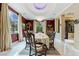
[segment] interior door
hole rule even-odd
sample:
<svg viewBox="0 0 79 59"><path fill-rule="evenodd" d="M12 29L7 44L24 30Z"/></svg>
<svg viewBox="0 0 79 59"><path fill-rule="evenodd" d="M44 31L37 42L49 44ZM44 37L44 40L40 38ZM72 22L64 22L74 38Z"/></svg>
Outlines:
<svg viewBox="0 0 79 59"><path fill-rule="evenodd" d="M65 22L65 39L68 39L69 34L68 36L69 33L74 33L74 21L72 20L68 20L66 21Z"/></svg>
<svg viewBox="0 0 79 59"><path fill-rule="evenodd" d="M68 39L68 23L69 22L65 21L65 39Z"/></svg>

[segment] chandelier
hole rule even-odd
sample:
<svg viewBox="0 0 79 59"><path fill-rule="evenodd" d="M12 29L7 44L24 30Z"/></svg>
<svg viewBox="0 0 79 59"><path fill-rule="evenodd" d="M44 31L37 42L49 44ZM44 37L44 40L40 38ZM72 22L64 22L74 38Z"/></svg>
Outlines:
<svg viewBox="0 0 79 59"><path fill-rule="evenodd" d="M45 8L47 4L45 3L34 3L34 7L38 10L42 10L45 9Z"/></svg>

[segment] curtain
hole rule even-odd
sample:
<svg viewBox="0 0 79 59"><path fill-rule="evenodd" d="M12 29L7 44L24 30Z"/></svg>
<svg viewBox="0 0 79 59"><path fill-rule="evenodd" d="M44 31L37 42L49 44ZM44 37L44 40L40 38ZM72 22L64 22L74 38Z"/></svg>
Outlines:
<svg viewBox="0 0 79 59"><path fill-rule="evenodd" d="M23 39L22 28L22 17L19 13L18 18L18 29L19 37L19 41L22 41Z"/></svg>
<svg viewBox="0 0 79 59"><path fill-rule="evenodd" d="M1 6L1 12L0 25L1 28L0 29L1 34L0 35L0 47L1 51L3 51L7 50L11 48L12 40L11 41L11 36L10 32L11 34L10 30L11 26L10 25L9 16L8 12L9 14L8 9L8 5L5 3L4 2Z"/></svg>

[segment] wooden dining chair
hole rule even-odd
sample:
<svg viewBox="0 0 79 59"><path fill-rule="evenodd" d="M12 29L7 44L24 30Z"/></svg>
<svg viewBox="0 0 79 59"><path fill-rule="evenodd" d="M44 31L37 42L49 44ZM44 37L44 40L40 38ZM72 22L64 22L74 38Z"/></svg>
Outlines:
<svg viewBox="0 0 79 59"><path fill-rule="evenodd" d="M53 33L47 33L48 37L49 35L50 43L50 48L52 45L54 49L54 42L55 36L55 32L51 32Z"/></svg>
<svg viewBox="0 0 79 59"><path fill-rule="evenodd" d="M54 31L51 35L50 40L51 38L51 42L50 42L53 46L54 48L54 41L55 37L55 33Z"/></svg>
<svg viewBox="0 0 79 59"><path fill-rule="evenodd" d="M28 43L29 45L28 36L27 34L29 33L25 31L24 34L25 40L26 46L25 44L25 48L26 50Z"/></svg>
<svg viewBox="0 0 79 59"><path fill-rule="evenodd" d="M35 35L32 33L28 33L30 45L28 46L30 47L29 56L36 55L34 56L38 56L45 55L46 57L47 47L45 44L36 42L35 39ZM33 51L36 53L32 54L32 52Z"/></svg>

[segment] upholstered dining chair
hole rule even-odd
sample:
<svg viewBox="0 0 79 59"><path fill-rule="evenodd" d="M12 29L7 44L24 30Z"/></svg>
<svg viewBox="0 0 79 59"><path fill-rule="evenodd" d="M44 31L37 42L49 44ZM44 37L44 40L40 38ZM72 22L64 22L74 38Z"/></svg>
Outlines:
<svg viewBox="0 0 79 59"><path fill-rule="evenodd" d="M24 34L26 45L25 44L25 48L26 50L28 43L29 45L29 41L28 38L29 40L28 35L28 31L25 31Z"/></svg>
<svg viewBox="0 0 79 59"><path fill-rule="evenodd" d="M29 49L30 47L29 56L36 55L34 56L38 56L45 55L46 57L47 47L45 44L36 42L35 39L35 35L32 33L28 33L29 41L30 42ZM34 51L34 54L32 54L32 51Z"/></svg>
<svg viewBox="0 0 79 59"><path fill-rule="evenodd" d="M50 46L53 46L54 48L54 42L55 36L55 32L50 32L52 33L47 33L48 37L49 35L50 42Z"/></svg>

